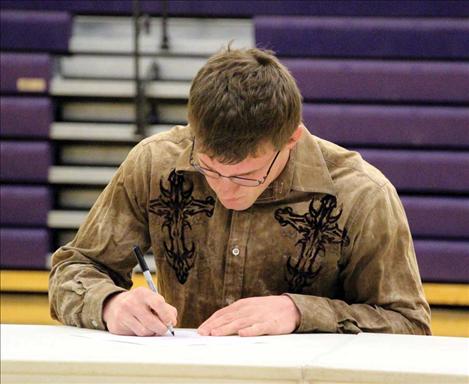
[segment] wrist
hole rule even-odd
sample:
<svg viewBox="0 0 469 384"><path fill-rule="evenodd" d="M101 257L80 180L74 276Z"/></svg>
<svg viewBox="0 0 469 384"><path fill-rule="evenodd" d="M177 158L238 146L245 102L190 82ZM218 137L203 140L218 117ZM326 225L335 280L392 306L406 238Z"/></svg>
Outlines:
<svg viewBox="0 0 469 384"><path fill-rule="evenodd" d="M292 298L287 294L285 294L281 295L288 299L288 302L291 309L291 313L293 314L294 320L294 330L291 332L295 332L299 327L301 323L301 313L299 309Z"/></svg>
<svg viewBox="0 0 469 384"><path fill-rule="evenodd" d="M117 296L124 292L115 292L111 294L104 300L103 304L102 315L102 319L107 329L107 323L109 320L111 316L112 304L115 300Z"/></svg>

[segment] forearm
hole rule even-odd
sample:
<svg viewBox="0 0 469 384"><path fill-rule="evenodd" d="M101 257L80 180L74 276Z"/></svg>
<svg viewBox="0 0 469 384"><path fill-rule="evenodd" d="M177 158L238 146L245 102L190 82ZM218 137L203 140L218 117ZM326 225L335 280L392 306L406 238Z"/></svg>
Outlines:
<svg viewBox="0 0 469 384"><path fill-rule="evenodd" d="M411 308L400 308L395 304L392 309L379 305L361 304L348 304L344 301L331 299L323 297L295 294L287 294L296 303L301 315L301 322L296 332L316 332L349 333L369 332L384 333L419 334L431 334L429 314L424 304Z"/></svg>

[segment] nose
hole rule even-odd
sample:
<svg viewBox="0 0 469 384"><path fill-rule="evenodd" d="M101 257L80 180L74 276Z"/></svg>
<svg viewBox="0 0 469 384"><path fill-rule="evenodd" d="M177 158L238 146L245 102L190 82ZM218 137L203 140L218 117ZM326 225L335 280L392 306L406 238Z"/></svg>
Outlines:
<svg viewBox="0 0 469 384"><path fill-rule="evenodd" d="M214 181L214 187L216 194L225 197L223 196L228 196L232 197L232 196L236 195L236 191L239 187L237 185L226 178L220 178L215 180Z"/></svg>

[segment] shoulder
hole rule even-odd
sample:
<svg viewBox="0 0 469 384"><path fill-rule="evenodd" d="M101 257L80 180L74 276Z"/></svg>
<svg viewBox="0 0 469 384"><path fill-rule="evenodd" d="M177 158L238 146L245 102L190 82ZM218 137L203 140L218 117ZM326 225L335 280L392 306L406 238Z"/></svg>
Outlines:
<svg viewBox="0 0 469 384"><path fill-rule="evenodd" d="M145 161L151 160L152 161L165 160L166 162L171 159L175 161L178 157L187 147L192 141L192 136L190 126L175 126L169 130L155 134L139 142L130 152L127 160L138 159Z"/></svg>
<svg viewBox="0 0 469 384"><path fill-rule="evenodd" d="M337 193L337 197L343 207L348 213L348 226L353 225L353 221L361 216L365 217L373 211L382 212L384 208L392 206L399 210L400 200L397 192L395 188L386 176L377 168L363 159L359 152L349 150L326 140L314 137L320 148L330 175Z"/></svg>
<svg viewBox="0 0 469 384"><path fill-rule="evenodd" d="M177 153L185 149L192 139L192 133L189 126L182 126L178 125L170 129L170 130L155 134L141 141L137 146L142 151L148 151L150 152L159 151L160 154L164 153L169 155L170 154Z"/></svg>
<svg viewBox="0 0 469 384"><path fill-rule="evenodd" d="M191 140L192 134L190 127L186 126L177 125L166 131L155 134L141 141L140 143L143 147L147 147L176 144L180 144L182 142L187 140Z"/></svg>
<svg viewBox="0 0 469 384"><path fill-rule="evenodd" d="M366 161L358 151L349 150L338 145L318 137L314 137L318 144L324 157L328 169L335 184L338 184L338 187L343 187L345 183L357 187L360 185L364 185L373 190L385 188L391 183L386 176L377 168Z"/></svg>

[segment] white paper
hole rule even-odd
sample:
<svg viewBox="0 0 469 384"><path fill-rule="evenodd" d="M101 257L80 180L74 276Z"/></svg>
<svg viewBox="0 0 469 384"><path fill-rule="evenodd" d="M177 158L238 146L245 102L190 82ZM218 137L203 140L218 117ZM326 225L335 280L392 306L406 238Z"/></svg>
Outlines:
<svg viewBox="0 0 469 384"><path fill-rule="evenodd" d="M91 339L97 341L122 343L142 345L153 346L199 346L222 345L230 346L235 345L241 345L264 344L267 342L267 338L262 336L258 337L221 336L202 336L198 334L196 330L190 329L175 329L175 337L168 332L165 336L152 336L148 337L132 336L125 336L115 335L108 332L101 331L73 333L73 336Z"/></svg>

